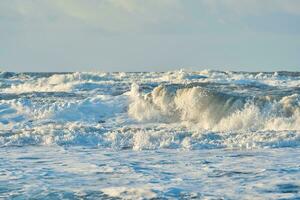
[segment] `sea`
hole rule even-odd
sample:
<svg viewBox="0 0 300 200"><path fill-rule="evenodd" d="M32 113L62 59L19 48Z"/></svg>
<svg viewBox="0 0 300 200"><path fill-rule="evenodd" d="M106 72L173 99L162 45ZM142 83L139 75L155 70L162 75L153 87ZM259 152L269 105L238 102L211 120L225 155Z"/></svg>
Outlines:
<svg viewBox="0 0 300 200"><path fill-rule="evenodd" d="M279 71L275 72L242 72L209 70L193 71L183 69L166 72L109 72L29 73L0 72L0 199L156 199L296 199L300 200L300 72Z"/></svg>

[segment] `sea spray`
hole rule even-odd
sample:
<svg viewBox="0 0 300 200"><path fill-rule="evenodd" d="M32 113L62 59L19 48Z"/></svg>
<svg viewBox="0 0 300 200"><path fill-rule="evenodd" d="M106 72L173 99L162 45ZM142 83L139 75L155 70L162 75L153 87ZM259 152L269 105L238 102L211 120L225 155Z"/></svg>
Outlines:
<svg viewBox="0 0 300 200"><path fill-rule="evenodd" d="M109 73L86 73L82 72L70 73L16 73L2 72L0 78L0 146L52 145L65 146L88 146L102 148L143 150L148 149L190 149L238 148L243 149L283 147L300 147L300 73L284 72L266 73L228 72L206 70L197 72L191 72L182 70L169 72Z"/></svg>

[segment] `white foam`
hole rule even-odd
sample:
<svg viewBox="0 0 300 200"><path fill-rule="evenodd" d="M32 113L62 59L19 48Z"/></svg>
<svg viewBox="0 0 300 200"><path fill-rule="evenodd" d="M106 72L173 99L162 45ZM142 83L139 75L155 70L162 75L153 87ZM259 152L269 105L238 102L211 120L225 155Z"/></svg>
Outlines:
<svg viewBox="0 0 300 200"><path fill-rule="evenodd" d="M71 91L77 84L87 83L104 82L110 79L112 77L106 73L83 73L75 72L77 73L63 74L54 74L49 77L35 78L28 78L21 82L12 84L11 87L5 88L1 91L7 93L19 93L40 92L64 92Z"/></svg>
<svg viewBox="0 0 300 200"><path fill-rule="evenodd" d="M219 131L254 130L299 130L300 109L299 100L299 95L294 95L283 97L279 102L275 101L270 101L261 108L253 102L243 103L240 99L233 97L221 97L210 94L201 88L197 87L179 89L174 92L162 85L155 88L151 93L143 95L139 93L136 85L133 86L131 94L131 103L129 106L129 115L141 122L184 122L186 121L196 123L200 129Z"/></svg>
<svg viewBox="0 0 300 200"><path fill-rule="evenodd" d="M300 97L295 89L295 94L290 93L277 98L270 96L245 99L239 96L220 92L220 88L209 90L192 83L224 83L226 87L231 84L240 87L251 85L262 87L268 87L286 81L278 88L294 90L288 80L296 82L300 80L296 77L285 77L279 74L253 74L209 71L193 72L181 70L163 73L86 73L54 74L49 77L14 75L14 82L2 82L11 86L6 86L0 90L4 97L0 101L0 146L37 144L50 145L84 145L118 149L132 149L136 150L170 148L194 149L211 148L254 148L300 146ZM45 94L41 97L28 94L18 94L26 92L47 92L56 92L61 91L72 92L73 96L63 95L57 97L50 94ZM241 90L243 94L251 94L246 90ZM131 83L131 89L124 93L128 88ZM5 96L8 91L12 96ZM89 83L97 84L90 87ZM116 90L118 95L113 95ZM122 86L122 91L118 92ZM268 85L270 80L272 84Z"/></svg>
<svg viewBox="0 0 300 200"><path fill-rule="evenodd" d="M110 187L101 189L102 192L111 197L119 197L123 199L141 199L139 200L145 199L145 196L148 199L153 199L157 197L157 193L151 189L152 188L146 186L132 187L128 187L122 186L124 187Z"/></svg>

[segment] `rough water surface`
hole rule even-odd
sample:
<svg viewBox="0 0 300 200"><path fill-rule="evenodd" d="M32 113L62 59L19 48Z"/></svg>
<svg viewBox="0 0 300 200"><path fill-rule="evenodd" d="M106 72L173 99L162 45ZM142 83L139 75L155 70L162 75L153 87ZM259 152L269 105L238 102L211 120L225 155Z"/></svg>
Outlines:
<svg viewBox="0 0 300 200"><path fill-rule="evenodd" d="M123 72L107 73L96 72L56 73L22 73L0 72L0 198L32 199L196 199L300 199L300 72L262 72L258 73L213 71L209 70L195 72L180 70L181 71L127 73Z"/></svg>

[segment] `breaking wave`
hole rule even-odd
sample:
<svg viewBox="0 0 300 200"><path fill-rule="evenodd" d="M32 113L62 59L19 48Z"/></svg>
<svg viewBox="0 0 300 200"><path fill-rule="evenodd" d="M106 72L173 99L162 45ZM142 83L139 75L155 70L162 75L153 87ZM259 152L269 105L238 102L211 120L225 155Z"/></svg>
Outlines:
<svg viewBox="0 0 300 200"><path fill-rule="evenodd" d="M0 146L22 145L83 145L119 149L133 149L138 150L168 148L191 149L214 148L245 148L288 147L300 146L300 74L295 72L257 73L211 71L190 72L181 70L172 72L126 73L122 72L108 73L21 73L0 72Z"/></svg>
<svg viewBox="0 0 300 200"><path fill-rule="evenodd" d="M128 111L130 115L139 121L146 122L182 123L184 122L196 124L198 128L215 131L258 130L300 130L300 97L297 93L284 96L281 94L275 94L279 91L272 91L268 94L255 94L250 92L246 94L235 92L228 93L193 85L187 86L169 85L167 86L161 85L157 87L150 93L144 95L140 93L137 84L132 87L132 100Z"/></svg>

